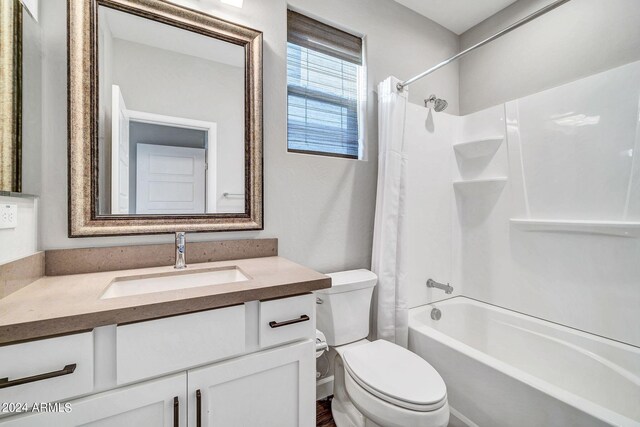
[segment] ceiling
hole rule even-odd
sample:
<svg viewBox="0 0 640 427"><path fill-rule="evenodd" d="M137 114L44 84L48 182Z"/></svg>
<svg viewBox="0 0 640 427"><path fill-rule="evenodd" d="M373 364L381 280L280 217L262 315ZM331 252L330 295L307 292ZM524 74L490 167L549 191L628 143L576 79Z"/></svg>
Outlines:
<svg viewBox="0 0 640 427"><path fill-rule="evenodd" d="M397 2L434 21L455 33L459 35L516 1L517 0L394 0Z"/></svg>

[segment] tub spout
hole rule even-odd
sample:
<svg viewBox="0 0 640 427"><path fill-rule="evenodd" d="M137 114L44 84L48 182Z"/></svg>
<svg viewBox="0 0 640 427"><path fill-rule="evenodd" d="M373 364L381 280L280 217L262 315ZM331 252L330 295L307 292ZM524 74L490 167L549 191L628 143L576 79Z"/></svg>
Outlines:
<svg viewBox="0 0 640 427"><path fill-rule="evenodd" d="M453 291L453 287L448 284L449 283L445 284L437 282L432 279L428 279L425 285L429 288L435 288L439 289L444 290L446 294L451 294Z"/></svg>

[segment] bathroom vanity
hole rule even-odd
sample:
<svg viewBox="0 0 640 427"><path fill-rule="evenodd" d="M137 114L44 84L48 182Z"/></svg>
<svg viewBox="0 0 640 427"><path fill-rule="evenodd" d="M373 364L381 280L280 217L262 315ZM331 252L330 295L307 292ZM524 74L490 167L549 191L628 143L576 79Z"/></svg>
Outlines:
<svg viewBox="0 0 640 427"><path fill-rule="evenodd" d="M315 299L310 291L329 287L331 282L328 277L279 257L260 258L195 264L177 275L171 266L40 278L30 285L0 300L0 377L0 399L6 411L27 413L1 416L0 426L130 425L141 426L315 426ZM151 280L177 276L181 282L199 273L226 272L236 268L245 278L234 282L112 297L107 290L122 281ZM34 405L58 401L43 412L33 412Z"/></svg>

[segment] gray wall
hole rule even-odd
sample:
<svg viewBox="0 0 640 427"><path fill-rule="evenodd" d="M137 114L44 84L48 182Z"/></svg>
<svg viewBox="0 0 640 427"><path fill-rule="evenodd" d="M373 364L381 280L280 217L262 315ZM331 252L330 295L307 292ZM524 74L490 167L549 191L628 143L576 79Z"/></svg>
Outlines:
<svg viewBox="0 0 640 427"><path fill-rule="evenodd" d="M215 2L206 2L206 12L264 31L264 104L265 230L260 232L244 232L190 235L191 241L238 238L278 237L280 241L280 254L293 260L325 272L349 268L370 267L377 170L377 99L373 89L378 82L392 74L406 79L458 50L458 36L390 0L331 0L319 2L312 0L294 0L290 3L297 9L349 30L365 35L368 66L366 148L367 160L363 161L286 153L286 0L246 0L244 8L238 9ZM43 189L41 221L42 225L42 244L45 249L165 242L172 242L172 235L73 239L67 238L66 77L66 9L64 0L49 0L42 3L44 60L43 95L44 106ZM448 112L456 113L458 109L458 69L454 65L411 87L411 98L417 103L434 91L451 102ZM182 0L183 4L196 8L204 8L204 2Z"/></svg>
<svg viewBox="0 0 640 427"><path fill-rule="evenodd" d="M41 29L38 23L23 9L22 72L22 171L22 192L40 195L41 189L41 183L40 164L42 160L41 154L42 92L42 50Z"/></svg>
<svg viewBox="0 0 640 427"><path fill-rule="evenodd" d="M112 118L112 96L113 74L113 38L109 25L100 25L98 33L98 71L100 78L99 92L98 141L98 169L102 171L111 171L112 165L111 159L112 155L111 144ZM98 178L99 198L99 212L102 214L111 214L111 178L110 173L100 173ZM98 19L106 23L106 19L101 12Z"/></svg>
<svg viewBox="0 0 640 427"><path fill-rule="evenodd" d="M534 93L640 59L640 0L572 0L547 14L463 58L460 63L460 113L464 115L510 100ZM468 47L551 2L551 0L520 0L461 35L461 48Z"/></svg>

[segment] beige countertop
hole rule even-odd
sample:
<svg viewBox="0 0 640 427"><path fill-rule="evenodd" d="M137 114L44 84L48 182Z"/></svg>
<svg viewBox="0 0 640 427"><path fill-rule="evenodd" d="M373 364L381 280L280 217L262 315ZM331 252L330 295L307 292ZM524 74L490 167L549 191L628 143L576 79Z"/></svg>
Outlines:
<svg viewBox="0 0 640 427"><path fill-rule="evenodd" d="M280 257L269 257L190 264L188 270L219 268L236 266L250 279L246 281L107 299L100 299L106 288L117 278L150 274L175 273L172 266L102 272L61 276L51 276L43 277L0 300L0 345L40 338L89 330L99 326L128 323L182 314L244 303L248 301L269 299L290 296L330 287L332 282L329 277Z"/></svg>

